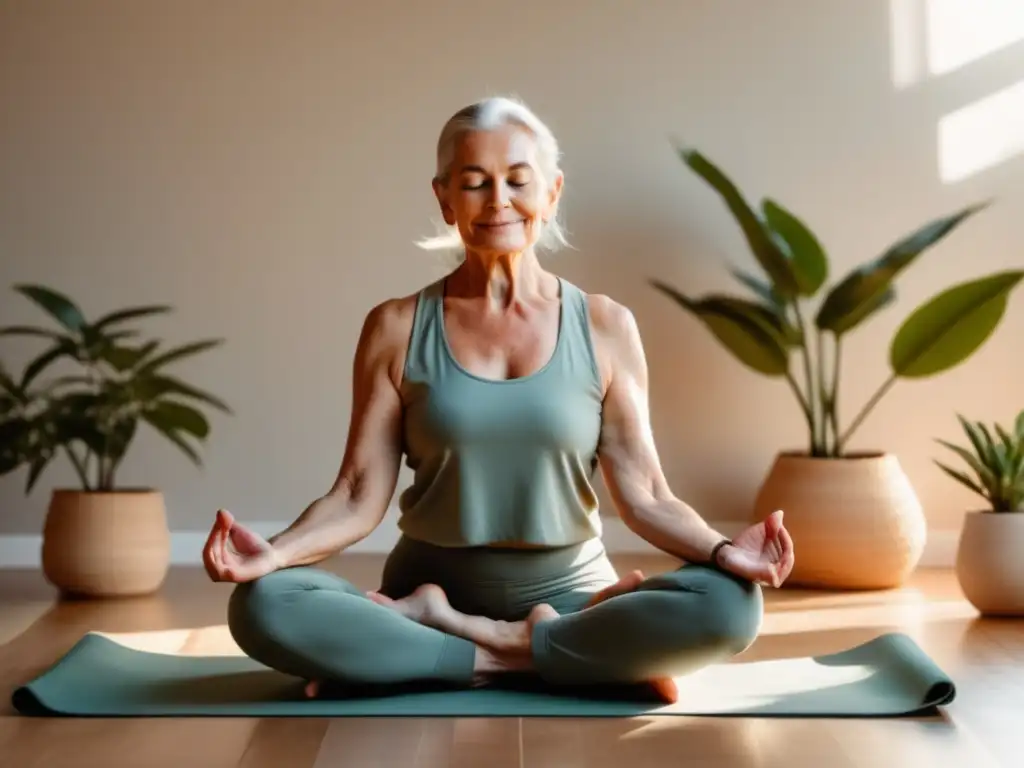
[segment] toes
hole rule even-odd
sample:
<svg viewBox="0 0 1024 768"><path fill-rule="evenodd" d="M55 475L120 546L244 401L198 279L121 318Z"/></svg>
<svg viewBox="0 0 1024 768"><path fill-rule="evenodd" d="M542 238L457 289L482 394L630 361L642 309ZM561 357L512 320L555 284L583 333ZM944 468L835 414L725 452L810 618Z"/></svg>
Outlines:
<svg viewBox="0 0 1024 768"><path fill-rule="evenodd" d="M365 594L372 602L389 608L394 602L392 599L376 591L369 591Z"/></svg>
<svg viewBox="0 0 1024 768"><path fill-rule="evenodd" d="M318 681L309 681L305 687L304 691L306 696L311 699L315 698L319 695L320 685Z"/></svg>
<svg viewBox="0 0 1024 768"><path fill-rule="evenodd" d="M531 626L540 622L559 618L560 614L549 604L537 604L530 612L527 623Z"/></svg>
<svg viewBox="0 0 1024 768"><path fill-rule="evenodd" d="M678 699L678 690L675 681L671 678L661 678L649 681L650 685L658 699L667 704L675 703Z"/></svg>

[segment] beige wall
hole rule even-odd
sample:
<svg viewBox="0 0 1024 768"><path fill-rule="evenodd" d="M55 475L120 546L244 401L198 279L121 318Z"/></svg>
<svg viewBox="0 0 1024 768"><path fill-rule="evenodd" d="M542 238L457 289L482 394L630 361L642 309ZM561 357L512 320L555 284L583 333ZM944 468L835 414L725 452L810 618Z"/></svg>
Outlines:
<svg viewBox="0 0 1024 768"><path fill-rule="evenodd" d="M1024 59L1020 19L994 24L997 52L956 48L958 26L937 24L930 76L921 0L903 4L896 54L889 0L791 0L430 2L11 2L0 3L0 323L34 321L39 317L7 288L14 282L39 281L67 291L92 314L133 303L173 302L178 314L150 326L173 341L220 334L230 341L223 351L181 366L179 373L231 400L238 416L218 419L202 473L146 432L123 469L122 482L166 488L174 529L204 529L219 504L250 520L287 520L330 483L343 448L349 409L349 368L359 323L373 302L414 289L439 273L437 261L414 248L414 239L433 232L430 181L435 134L450 111L483 94L517 92L548 120L563 142L568 186L565 207L576 250L553 258L550 265L588 290L610 294L635 309L650 358L655 429L671 484L710 518L743 518L776 449L804 445L803 423L786 387L740 368L701 327L647 287L647 276L663 277L692 292L731 287L725 262L752 263L722 205L674 158L668 136L689 140L727 168L753 197L769 193L800 213L821 233L841 274L926 220L983 196L1001 202L929 255L900 281L901 302L850 339L845 369L845 421L886 375L887 340L913 305L951 282L1024 263L1024 161L999 159L1018 138ZM967 365L935 381L898 384L859 433L855 446L899 452L936 528L951 528L970 499L932 466L935 436L957 436L954 410L982 418L1007 418L1023 405L1023 294L1013 304L998 335ZM26 500L21 475L0 480L0 533L39 531L51 485L74 480L61 463ZM1013 85L997 118L944 123L945 117ZM940 130L949 128L959 160L939 159ZM20 363L31 347L4 342L4 360ZM979 152L995 164L955 179Z"/></svg>

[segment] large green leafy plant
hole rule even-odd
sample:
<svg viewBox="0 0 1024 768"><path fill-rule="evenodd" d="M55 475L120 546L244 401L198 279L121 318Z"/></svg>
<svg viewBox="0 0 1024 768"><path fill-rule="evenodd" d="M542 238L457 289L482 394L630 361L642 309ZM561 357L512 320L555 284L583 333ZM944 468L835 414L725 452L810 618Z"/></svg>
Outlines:
<svg viewBox="0 0 1024 768"><path fill-rule="evenodd" d="M968 472L953 468L936 460L936 464L946 473L963 485L986 500L992 512L1024 512L1024 410L1017 417L1012 432L997 423L990 428L981 422L972 422L959 415L959 421L971 445L969 449L939 438L937 442L952 451L964 461Z"/></svg>
<svg viewBox="0 0 1024 768"><path fill-rule="evenodd" d="M763 273L763 277L733 268L732 275L749 291L749 297L713 293L696 299L656 279L650 283L699 319L740 362L763 375L784 379L792 389L806 420L809 436L809 456L840 457L857 427L898 380L930 377L962 363L988 339L1003 318L1010 292L1024 278L1024 270L1004 271L956 285L926 301L907 317L889 344L889 375L844 430L839 417L842 348L849 334L896 300L895 279L927 250L988 204L976 204L928 223L897 242L873 260L856 268L835 285L829 284L830 263L825 247L803 221L776 201L764 199L757 213L725 173L697 151L683 148L678 151L685 164L717 192L736 221Z"/></svg>
<svg viewBox="0 0 1024 768"><path fill-rule="evenodd" d="M127 327L129 321L171 311L167 305L146 305L111 312L90 322L76 304L59 292L39 285L18 285L14 289L56 320L56 327L14 326L0 328L0 336L30 336L45 339L49 345L16 376L0 364L0 476L28 466L26 493L30 492L47 466L59 454L66 455L77 474L83 490L108 491L116 489L116 474L134 439L140 422L144 422L183 451L197 466L202 463L196 446L208 436L211 425L199 406L206 405L228 414L231 410L223 401L167 373L170 364L221 344L221 339L208 339L164 349L159 340L140 340L138 330ZM43 375L58 361L71 361L74 372L44 379Z"/></svg>

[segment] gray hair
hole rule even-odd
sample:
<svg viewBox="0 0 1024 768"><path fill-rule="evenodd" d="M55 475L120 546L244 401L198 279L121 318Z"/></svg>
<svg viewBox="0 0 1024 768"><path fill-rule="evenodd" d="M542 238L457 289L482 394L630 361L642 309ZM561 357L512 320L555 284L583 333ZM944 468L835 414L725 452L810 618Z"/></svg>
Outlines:
<svg viewBox="0 0 1024 768"><path fill-rule="evenodd" d="M521 101L508 97L490 97L464 107L451 116L442 128L437 144L437 166L435 181L447 183L458 137L466 132L494 130L509 125L516 125L529 131L537 142L541 176L551 184L560 171L560 150L552 131ZM565 229L561 222L561 207L554 217L545 224L537 244L539 248L553 250L561 246L568 246ZM419 241L417 245L426 250L461 250L462 242L456 227L444 225L440 235Z"/></svg>

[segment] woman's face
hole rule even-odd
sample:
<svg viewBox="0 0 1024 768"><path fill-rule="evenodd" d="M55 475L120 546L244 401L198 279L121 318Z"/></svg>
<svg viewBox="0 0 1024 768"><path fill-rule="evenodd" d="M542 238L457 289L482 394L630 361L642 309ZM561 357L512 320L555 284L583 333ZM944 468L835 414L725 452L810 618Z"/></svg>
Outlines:
<svg viewBox="0 0 1024 768"><path fill-rule="evenodd" d="M533 246L540 236L543 224L554 216L563 178L545 179L541 173L536 142L530 132L517 126L507 126L491 131L473 131L462 134L457 141L447 183L435 183L435 191L447 224L457 227L468 252L492 256L522 252Z"/></svg>

